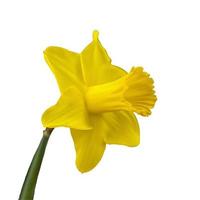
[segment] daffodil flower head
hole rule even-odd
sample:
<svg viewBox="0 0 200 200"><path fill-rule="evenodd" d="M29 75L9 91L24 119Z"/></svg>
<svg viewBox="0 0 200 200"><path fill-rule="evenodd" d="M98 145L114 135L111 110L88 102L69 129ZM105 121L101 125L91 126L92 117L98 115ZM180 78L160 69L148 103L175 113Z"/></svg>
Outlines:
<svg viewBox="0 0 200 200"><path fill-rule="evenodd" d="M140 141L140 134L138 122L134 113L137 113L143 116L147 116L151 114L151 110L156 102L156 98L154 89L153 80L148 73L144 72L143 67L133 67L129 73L119 67L112 65L111 60L106 51L101 44L98 38L99 32L94 30L92 42L80 53L76 53L60 47L48 47L44 52L44 56L47 63L54 74L58 84L61 94L57 103L45 111L42 117L43 126L51 128L60 127L69 127L74 141L76 152L76 164L78 169L82 172L86 172L94 168L101 159L105 150L106 144L118 144L133 147L138 145Z"/></svg>

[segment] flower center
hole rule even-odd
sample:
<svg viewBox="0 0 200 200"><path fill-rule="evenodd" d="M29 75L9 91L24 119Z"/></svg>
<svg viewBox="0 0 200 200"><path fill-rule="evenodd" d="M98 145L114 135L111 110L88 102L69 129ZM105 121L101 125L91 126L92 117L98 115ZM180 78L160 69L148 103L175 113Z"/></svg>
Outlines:
<svg viewBox="0 0 200 200"><path fill-rule="evenodd" d="M112 111L122 110L134 112L144 116L151 114L150 109L154 106L156 99L155 93L153 89L154 88L153 83L153 79L148 76L150 75L143 71L143 67L137 67L132 69L130 73L114 81L104 84L89 87L87 90L85 97L86 97L86 103L89 111L93 113L109 112Z"/></svg>

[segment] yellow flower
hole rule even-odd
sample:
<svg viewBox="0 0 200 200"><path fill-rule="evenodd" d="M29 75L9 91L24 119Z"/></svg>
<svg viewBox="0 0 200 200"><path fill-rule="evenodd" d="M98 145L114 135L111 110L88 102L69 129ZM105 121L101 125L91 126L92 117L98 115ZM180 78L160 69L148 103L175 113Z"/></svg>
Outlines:
<svg viewBox="0 0 200 200"><path fill-rule="evenodd" d="M142 67L135 67L128 73L122 69L111 64L111 60L106 51L101 44L98 38L98 31L93 31L93 41L79 54L70 51L60 47L48 47L44 52L45 59L56 78L61 94L61 96L56 104L45 111L42 117L43 126L51 128L63 126L70 128L76 151L76 164L78 169L82 172L87 172L96 166L101 159L107 144L118 144L133 147L138 145L140 141L140 135L138 122L133 112L137 113L144 116L151 114L150 109L154 106L156 99L153 88L153 80L148 73L144 72Z"/></svg>

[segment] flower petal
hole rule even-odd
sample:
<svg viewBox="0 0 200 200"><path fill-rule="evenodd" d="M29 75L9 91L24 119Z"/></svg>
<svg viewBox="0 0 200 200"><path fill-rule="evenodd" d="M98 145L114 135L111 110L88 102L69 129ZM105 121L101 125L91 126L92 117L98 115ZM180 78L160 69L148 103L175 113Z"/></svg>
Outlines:
<svg viewBox="0 0 200 200"><path fill-rule="evenodd" d="M76 165L80 172L86 172L94 168L102 158L106 145L103 139L103 132L102 128L101 121L98 116L94 116L96 117L93 117L94 122L93 125L93 129L85 131L78 130L74 129L71 129L72 138L73 138L76 151Z"/></svg>
<svg viewBox="0 0 200 200"><path fill-rule="evenodd" d="M132 68L131 72L129 73L127 78L126 81L127 88L124 92L124 96L127 101L131 104L131 110L143 116L147 116L151 114L151 110L154 106L157 99L154 88L154 82L153 80L147 72L144 72L142 67L134 67L136 68Z"/></svg>
<svg viewBox="0 0 200 200"><path fill-rule="evenodd" d="M107 82L112 81L122 76L122 74L125 75L126 73L125 71L118 67L116 67L111 64L111 60L108 55L106 51L98 39L98 32L94 30L93 36L93 40L81 53L81 61L84 79L86 84L89 86L106 83Z"/></svg>
<svg viewBox="0 0 200 200"><path fill-rule="evenodd" d="M42 117L42 122L44 127L46 127L53 128L62 126L67 127L79 129L83 130L87 130L92 128L87 110L85 104L84 99L80 91L74 87L70 87L62 94L60 98L56 104L45 111Z"/></svg>
<svg viewBox="0 0 200 200"><path fill-rule="evenodd" d="M52 46L47 48L44 52L44 57L47 63L54 74L58 83L59 88L61 92L61 93L66 90L69 86L76 85L78 88L82 88L83 84L83 78L80 60L80 55L76 53L72 52L60 47L56 47Z"/></svg>
<svg viewBox="0 0 200 200"><path fill-rule="evenodd" d="M135 116L135 115L129 112L125 111L119 111L115 112L111 112L103 113L102 116L103 123L105 136L104 137L106 143L109 144L117 144L124 145L132 147L139 145L140 141L140 134L139 125Z"/></svg>
<svg viewBox="0 0 200 200"><path fill-rule="evenodd" d="M108 73L106 74L105 75L105 79L107 76L107 78L106 82L110 82L118 79L127 74L128 74L125 70L117 66L112 65Z"/></svg>

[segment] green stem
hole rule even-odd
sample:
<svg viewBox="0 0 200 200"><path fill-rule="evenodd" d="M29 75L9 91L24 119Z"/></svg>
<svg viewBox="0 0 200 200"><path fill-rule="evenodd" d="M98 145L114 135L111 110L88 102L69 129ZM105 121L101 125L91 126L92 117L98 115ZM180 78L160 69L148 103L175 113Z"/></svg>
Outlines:
<svg viewBox="0 0 200 200"><path fill-rule="evenodd" d="M38 176L42 162L45 152L46 147L51 133L54 130L51 128L46 128L43 132L43 136L37 149L30 165L24 181L19 198L19 200L33 200L34 196L35 188L37 181Z"/></svg>

